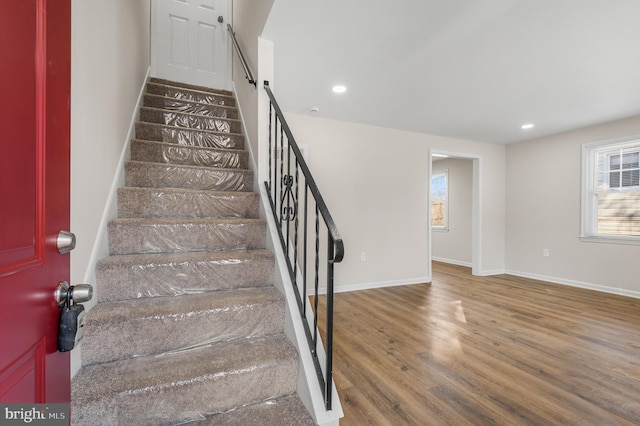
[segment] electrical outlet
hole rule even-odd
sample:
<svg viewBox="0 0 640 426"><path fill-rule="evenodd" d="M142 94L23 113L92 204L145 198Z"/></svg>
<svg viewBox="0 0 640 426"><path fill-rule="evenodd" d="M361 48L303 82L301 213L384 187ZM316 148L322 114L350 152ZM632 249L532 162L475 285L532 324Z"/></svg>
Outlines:
<svg viewBox="0 0 640 426"><path fill-rule="evenodd" d="M543 251L543 257L549 257L550 255L549 249L548 248L544 248Z"/></svg>
<svg viewBox="0 0 640 426"><path fill-rule="evenodd" d="M366 261L366 252L361 252L361 254L360 258L362 262Z"/></svg>

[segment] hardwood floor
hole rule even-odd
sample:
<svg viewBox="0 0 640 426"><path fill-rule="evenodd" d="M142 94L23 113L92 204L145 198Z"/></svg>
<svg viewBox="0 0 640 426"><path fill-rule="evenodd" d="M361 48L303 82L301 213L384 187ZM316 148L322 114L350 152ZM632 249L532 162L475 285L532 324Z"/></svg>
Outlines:
<svg viewBox="0 0 640 426"><path fill-rule="evenodd" d="M345 414L340 425L640 425L640 300L510 276L472 277L468 268L433 262L433 283L335 294L334 376Z"/></svg>

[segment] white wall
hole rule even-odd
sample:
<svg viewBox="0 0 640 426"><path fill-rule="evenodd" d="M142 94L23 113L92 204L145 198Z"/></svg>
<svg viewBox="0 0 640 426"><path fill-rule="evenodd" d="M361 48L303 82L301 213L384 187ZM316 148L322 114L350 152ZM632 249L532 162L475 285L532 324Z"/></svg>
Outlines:
<svg viewBox="0 0 640 426"><path fill-rule="evenodd" d="M242 66L235 51L233 55L233 84L246 128L246 137L251 145L251 149L255 162L259 164L258 133L258 101L259 96L263 91L263 78L259 73L259 39L274 0L265 0L258 2L251 0L233 0L233 30L254 78L258 80L257 88L248 83Z"/></svg>
<svg viewBox="0 0 640 426"><path fill-rule="evenodd" d="M567 284L601 289L640 297L640 245L630 245L586 242L580 241L581 144L590 142L640 134L640 116L513 145L507 146L507 223L506 264L510 273L544 279ZM542 257L544 247L549 249L549 257Z"/></svg>
<svg viewBox="0 0 640 426"><path fill-rule="evenodd" d="M345 242L345 260L336 267L336 291L343 291L376 286L424 282L430 279L428 266L427 241L428 211L429 149L453 151L480 156L483 200L481 209L482 249L481 272L504 271L504 146L460 140L338 121L296 114L287 114L287 120L299 144L308 145L308 163ZM366 261L360 261L361 252L366 252Z"/></svg>
<svg viewBox="0 0 640 426"><path fill-rule="evenodd" d="M448 231L432 230L432 255L433 259L467 266L471 266L472 258L472 207L473 185L473 160L452 158L435 161L433 165L433 172L448 170L449 199L448 224Z"/></svg>
<svg viewBox="0 0 640 426"><path fill-rule="evenodd" d="M94 261L107 256L107 248L99 233L111 188L116 178L120 158L128 138L129 130L137 99L149 67L150 0L72 0L71 150L71 231L77 235L77 248L71 253L71 283L75 284L87 281L95 286L94 277ZM75 352L72 361L72 372L80 368Z"/></svg>

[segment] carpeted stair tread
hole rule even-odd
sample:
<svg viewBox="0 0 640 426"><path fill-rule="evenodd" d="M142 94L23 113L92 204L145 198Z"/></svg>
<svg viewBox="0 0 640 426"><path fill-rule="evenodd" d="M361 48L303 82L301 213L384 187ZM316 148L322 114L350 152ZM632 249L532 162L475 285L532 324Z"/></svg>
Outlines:
<svg viewBox="0 0 640 426"><path fill-rule="evenodd" d="M96 277L100 292L98 292L99 302L105 302L145 297L172 296L238 288L272 286L274 273L274 257L272 252L267 250L242 250L234 251L136 254L110 256L101 260L96 267Z"/></svg>
<svg viewBox="0 0 640 426"><path fill-rule="evenodd" d="M146 88L146 92L151 94L164 96L170 98L185 100L202 103L207 103L213 105L236 106L236 102L234 97L228 94L181 87L174 85L161 84L152 82L148 82Z"/></svg>
<svg viewBox="0 0 640 426"><path fill-rule="evenodd" d="M100 303L90 310L85 320L82 359L84 366L127 358L155 354L236 339L281 333L283 329L284 307L282 296L275 287L261 287L230 290L189 295L133 299L114 302ZM138 333L144 333L145 339L130 339Z"/></svg>
<svg viewBox="0 0 640 426"><path fill-rule="evenodd" d="M224 149L183 145L155 141L131 140L131 160L172 164L181 165L192 165L208 167L233 168L248 169L249 165L249 154L247 150L231 149Z"/></svg>
<svg viewBox="0 0 640 426"><path fill-rule="evenodd" d="M84 367L72 382L72 409L74 424L107 425L169 425L200 418L202 414L228 410L240 406L295 392L297 380L297 353L284 335L242 339L159 356L141 357Z"/></svg>
<svg viewBox="0 0 640 426"><path fill-rule="evenodd" d="M141 107L139 117L141 122L153 123L179 127L226 133L234 133L239 134L242 130L241 124L240 120L217 117L210 117L180 112L170 111L166 111L161 109L148 107Z"/></svg>
<svg viewBox="0 0 640 426"><path fill-rule="evenodd" d="M192 426L228 426L235 425L286 426L311 426L316 424L296 394L292 394L241 407L222 413L218 413L207 416L206 420L194 422Z"/></svg>
<svg viewBox="0 0 640 426"><path fill-rule="evenodd" d="M110 254L161 253L203 251L221 251L261 249L265 248L266 223L260 219L241 219L231 218L225 219L205 218L180 219L148 218L120 218L112 221L108 224L109 244Z"/></svg>
<svg viewBox="0 0 640 426"><path fill-rule="evenodd" d="M259 218L259 194L255 192L194 190L189 189L130 187L118 188L118 217L123 218L132 217L163 218Z"/></svg>
<svg viewBox="0 0 640 426"><path fill-rule="evenodd" d="M137 139L164 142L186 145L195 146L226 149L244 149L245 145L245 139L243 134L235 133L216 132L205 130L182 128L160 124L143 122L140 121L135 123L135 138Z"/></svg>
<svg viewBox="0 0 640 426"><path fill-rule="evenodd" d="M150 77L149 82L156 84L164 85L173 87L194 90L204 92L220 94L228 96L233 97L233 93L229 90L219 89L198 85L187 83L174 81L160 78L156 77Z"/></svg>
<svg viewBox="0 0 640 426"><path fill-rule="evenodd" d="M221 191L241 191L250 192L253 188L253 172L246 169L226 169L210 167L183 165L176 165L150 162L130 161L125 164L125 178L126 186L157 188L176 188Z"/></svg>
<svg viewBox="0 0 640 426"><path fill-rule="evenodd" d="M143 105L149 107L158 108L170 111L175 111L212 117L220 117L225 118L238 119L238 111L236 107L220 105L214 105L170 98L163 96L145 93L143 97Z"/></svg>

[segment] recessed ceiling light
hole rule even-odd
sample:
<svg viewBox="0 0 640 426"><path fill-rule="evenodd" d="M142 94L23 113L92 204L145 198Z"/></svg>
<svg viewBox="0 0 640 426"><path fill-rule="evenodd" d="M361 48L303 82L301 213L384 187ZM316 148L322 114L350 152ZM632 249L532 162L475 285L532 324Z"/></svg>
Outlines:
<svg viewBox="0 0 640 426"><path fill-rule="evenodd" d="M526 123L528 124L523 124L521 127L521 129L525 130L532 129L534 126L534 124L530 123Z"/></svg>
<svg viewBox="0 0 640 426"><path fill-rule="evenodd" d="M347 90L345 86L341 85L337 85L332 88L333 92L338 93L343 93Z"/></svg>

